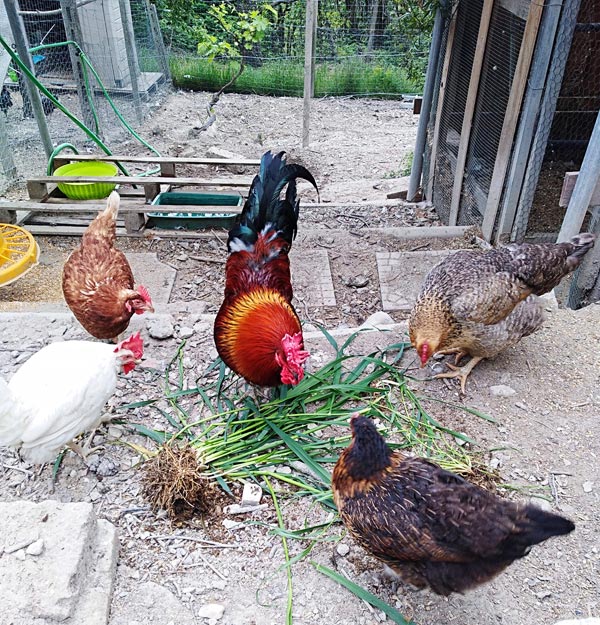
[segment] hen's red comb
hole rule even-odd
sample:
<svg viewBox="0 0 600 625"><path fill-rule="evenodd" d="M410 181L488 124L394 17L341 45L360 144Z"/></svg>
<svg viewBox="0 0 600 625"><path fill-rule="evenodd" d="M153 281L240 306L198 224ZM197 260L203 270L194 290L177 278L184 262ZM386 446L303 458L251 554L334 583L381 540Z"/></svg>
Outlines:
<svg viewBox="0 0 600 625"><path fill-rule="evenodd" d="M137 289L137 291L141 296L145 302L151 304L152 302L150 295L147 289L144 285L139 285Z"/></svg>
<svg viewBox="0 0 600 625"><path fill-rule="evenodd" d="M132 352L137 360L141 359L143 355L143 341L139 331L130 337L118 343L114 351L117 352L122 349L126 349Z"/></svg>

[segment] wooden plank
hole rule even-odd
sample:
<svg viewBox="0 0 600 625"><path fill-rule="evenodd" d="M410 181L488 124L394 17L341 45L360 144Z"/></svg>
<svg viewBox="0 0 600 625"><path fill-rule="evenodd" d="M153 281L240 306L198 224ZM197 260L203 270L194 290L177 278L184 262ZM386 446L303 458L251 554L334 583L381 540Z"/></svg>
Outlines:
<svg viewBox="0 0 600 625"><path fill-rule="evenodd" d="M435 172L440 130L441 116L444 101L445 93L453 47L458 12L458 8L456 8L449 25L444 62L441 74L436 111L436 115L430 157L429 176L426 189L426 198L431 200Z"/></svg>
<svg viewBox="0 0 600 625"><path fill-rule="evenodd" d="M152 213L156 212L165 213L174 213L179 212L197 214L207 213L214 214L237 214L241 212L241 207L209 205L211 206L189 205L165 205L131 204L129 205L122 203L119 209L119 214L134 213ZM80 214L94 213L104 209L105 205L100 205L96 206L88 204L76 205L64 205L45 203L17 202L13 203L0 203L0 208L5 208L8 210L23 210L35 213L64 214Z"/></svg>
<svg viewBox="0 0 600 625"><path fill-rule="evenodd" d="M532 2L530 7L508 100L491 182L482 227L482 232L485 239L489 241L492 237L496 216L499 209L499 204L510 159L513 141L520 112L521 104L527 82L529 71L541 18L544 8L543 3Z"/></svg>
<svg viewBox="0 0 600 625"><path fill-rule="evenodd" d="M452 226L457 224L458 214L462 190L464 173L472 125L484 56L494 0L484 0L480 22L476 47L474 54L468 91L460 137L452 194L448 225Z"/></svg>
<svg viewBox="0 0 600 625"><path fill-rule="evenodd" d="M568 205L578 178L579 172L567 172L565 175L558 206L566 208ZM592 194L589 204L589 207L600 206L600 180L599 180Z"/></svg>
<svg viewBox="0 0 600 625"><path fill-rule="evenodd" d="M305 48L304 81L303 118L302 143L302 147L308 147L310 139L310 111L311 103L314 93L315 56L318 13L318 0L306 0L306 7L305 30Z"/></svg>
<svg viewBox="0 0 600 625"><path fill-rule="evenodd" d="M41 183L45 184L62 182L69 183L74 182L97 183L109 183L145 186L166 184L170 185L187 186L212 186L235 187L249 187L252 181L250 177L204 179L196 178L149 176L109 176L105 177L83 176L39 176L28 179L28 188L30 183L33 185Z"/></svg>
<svg viewBox="0 0 600 625"><path fill-rule="evenodd" d="M187 158L181 157L168 157L152 155L145 156L139 155L132 156L124 155L86 154L72 154L68 153L56 158L54 170L59 164L65 164L72 161L106 161L111 162L163 164L214 165L260 166L260 159L234 158L229 159L194 157Z"/></svg>
<svg viewBox="0 0 600 625"><path fill-rule="evenodd" d="M28 232L35 236L47 236L51 235L60 236L82 235L86 228L85 226L78 226L30 225L24 226ZM117 228L117 236L127 236L126 228Z"/></svg>

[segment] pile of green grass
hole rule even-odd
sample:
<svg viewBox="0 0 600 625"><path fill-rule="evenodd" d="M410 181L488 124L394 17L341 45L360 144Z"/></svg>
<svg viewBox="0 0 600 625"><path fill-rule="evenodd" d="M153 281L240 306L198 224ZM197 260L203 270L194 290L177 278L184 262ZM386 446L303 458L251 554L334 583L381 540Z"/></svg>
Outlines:
<svg viewBox="0 0 600 625"><path fill-rule="evenodd" d="M456 441L476 443L465 435L442 426L425 408L426 403L437 400L421 398L410 389L408 376L398 366L408 343L399 343L370 354L358 356L349 355L348 351L358 333L352 335L340 346L330 334L322 330L335 352L333 359L315 372L307 375L296 387L276 389L270 399L262 401L217 359L197 381L197 388L186 388L183 364L185 342L181 345L166 371L164 396L123 406L122 411L152 404L165 419L164 429L152 429L138 423L134 428L160 446L184 444L195 448L205 477L212 477L229 493L231 481L248 480L259 482L272 498L279 523L269 529L280 537L283 543L285 562L282 566L288 576L288 600L286 624L292 624L292 565L309 555L315 543L328 539L327 530L334 521L293 531L286 530L280 501L296 497L309 497L334 510L330 486L331 468L350 440L348 417L352 412L360 412L379 420L381 428L389 434L392 447L406 449L432 459L445 468L472 477L479 459ZM333 579L364 600L384 611L393 622L409 625L401 614L361 587L326 567L313 562L317 570ZM301 540L305 545L297 556L290 557L289 541L294 539ZM485 415L464 406L454 406L489 420ZM290 466L291 472L281 473L281 466Z"/></svg>
<svg viewBox="0 0 600 625"><path fill-rule="evenodd" d="M392 98L401 94L420 92L422 85L408 79L405 72L402 68L366 62L359 59L353 59L346 62L317 65L315 76L315 97L334 96L367 96ZM231 92L278 96L303 96L304 72L303 65L288 61L273 61L265 63L259 67L246 66L243 73L227 91ZM235 74L239 67L239 63L234 61L227 62L211 61L197 57L171 57L170 62L174 86L186 89L204 91L217 91Z"/></svg>

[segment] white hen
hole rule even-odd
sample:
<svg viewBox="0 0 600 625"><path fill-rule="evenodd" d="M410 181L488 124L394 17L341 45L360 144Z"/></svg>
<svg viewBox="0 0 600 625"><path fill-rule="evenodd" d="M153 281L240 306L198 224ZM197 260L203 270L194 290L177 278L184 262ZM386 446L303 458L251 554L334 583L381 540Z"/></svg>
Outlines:
<svg viewBox="0 0 600 625"><path fill-rule="evenodd" d="M138 332L116 346L104 343L88 341L69 341L53 343L41 349L22 365L7 385L0 377L0 445L20 447L22 456L34 464L52 461L63 447L72 442L74 437L99 425L104 405L116 389L118 369L126 373L132 370L143 354L143 343Z"/></svg>

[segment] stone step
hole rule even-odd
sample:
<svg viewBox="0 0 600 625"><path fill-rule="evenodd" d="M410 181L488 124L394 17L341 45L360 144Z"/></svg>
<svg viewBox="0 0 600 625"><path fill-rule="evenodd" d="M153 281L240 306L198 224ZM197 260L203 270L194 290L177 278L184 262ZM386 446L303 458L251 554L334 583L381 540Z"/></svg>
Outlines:
<svg viewBox="0 0 600 625"><path fill-rule="evenodd" d="M118 554L117 529L106 520L97 519L90 503L63 503L49 500L38 504L26 501L0 502L0 533L3 543L3 553L0 559L0 602L4 622L19 625L42 622L48 625L63 623L84 623L88 625L105 625L108 621Z"/></svg>

